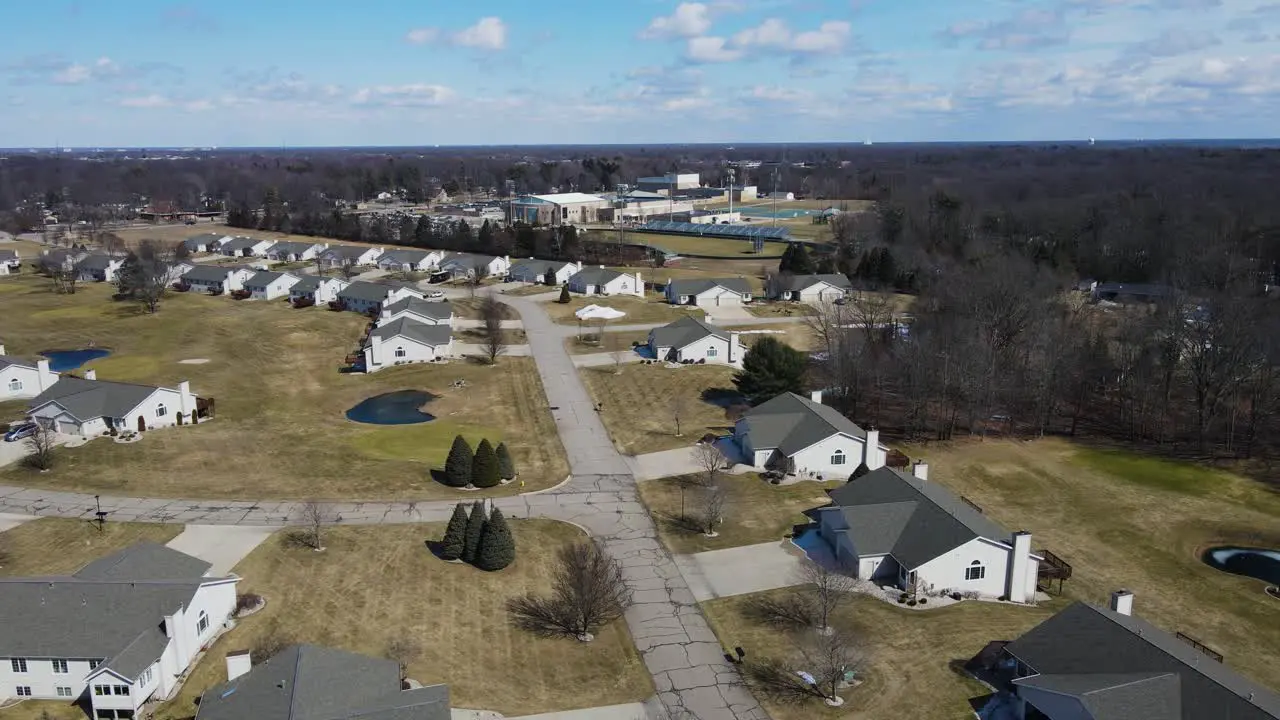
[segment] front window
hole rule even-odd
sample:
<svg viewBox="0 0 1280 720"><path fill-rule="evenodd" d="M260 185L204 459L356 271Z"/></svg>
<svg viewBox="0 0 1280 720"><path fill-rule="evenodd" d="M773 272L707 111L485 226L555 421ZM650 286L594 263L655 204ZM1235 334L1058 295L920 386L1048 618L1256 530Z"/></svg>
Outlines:
<svg viewBox="0 0 1280 720"><path fill-rule="evenodd" d="M96 669L99 665L101 661L96 659L92 659L88 661L90 671L91 670Z"/></svg>
<svg viewBox="0 0 1280 720"><path fill-rule="evenodd" d="M708 348L708 349L706 354L708 358L713 358L718 356L718 349L714 347Z"/></svg>
<svg viewBox="0 0 1280 720"><path fill-rule="evenodd" d="M985 566L982 565L980 561L976 560L965 570L965 579L969 581L983 580L985 576Z"/></svg>
<svg viewBox="0 0 1280 720"><path fill-rule="evenodd" d="M110 686L102 685L93 685L93 691L95 696L105 696L110 695Z"/></svg>
<svg viewBox="0 0 1280 720"><path fill-rule="evenodd" d="M59 686L56 691L58 697L63 697L68 698L73 697L73 691L71 687Z"/></svg>
<svg viewBox="0 0 1280 720"><path fill-rule="evenodd" d="M22 382L19 379L15 378L11 379L8 385L9 390L15 392L22 390L23 386Z"/></svg>
<svg viewBox="0 0 1280 720"><path fill-rule="evenodd" d="M12 671L15 673L25 673L28 671L27 664L27 660L24 658L12 658L11 661Z"/></svg>
<svg viewBox="0 0 1280 720"><path fill-rule="evenodd" d="M113 685L113 694L117 696L129 696L129 687L125 685Z"/></svg>
<svg viewBox="0 0 1280 720"><path fill-rule="evenodd" d="M198 634L203 634L209 626L209 619L207 614L205 611L201 611L198 618L197 629Z"/></svg>
<svg viewBox="0 0 1280 720"><path fill-rule="evenodd" d="M831 457L831 465L845 465L847 461L847 457L842 450L836 450L834 454Z"/></svg>
<svg viewBox="0 0 1280 720"><path fill-rule="evenodd" d="M156 417L164 417L167 413L167 407L162 403L157 405L155 413Z"/></svg>
<svg viewBox="0 0 1280 720"><path fill-rule="evenodd" d="M394 352L394 356L398 358L402 358L406 356L407 353L403 347L397 347Z"/></svg>
<svg viewBox="0 0 1280 720"><path fill-rule="evenodd" d="M51 661L54 674L67 674L69 671L67 661L55 659Z"/></svg>
<svg viewBox="0 0 1280 720"><path fill-rule="evenodd" d="M32 697L32 690L30 686L16 686L16 696L21 697Z"/></svg>

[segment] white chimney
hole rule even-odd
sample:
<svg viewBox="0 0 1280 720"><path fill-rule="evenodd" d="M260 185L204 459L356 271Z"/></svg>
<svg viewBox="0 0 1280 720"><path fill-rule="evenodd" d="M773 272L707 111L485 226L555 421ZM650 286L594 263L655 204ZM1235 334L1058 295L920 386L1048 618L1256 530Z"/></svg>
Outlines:
<svg viewBox="0 0 1280 720"><path fill-rule="evenodd" d="M5 354L5 346L2 344L0 344L0 356L6 355Z"/></svg>
<svg viewBox="0 0 1280 720"><path fill-rule="evenodd" d="M225 657L227 677L227 681L232 681L248 673L252 668L251 652L247 650L229 652Z"/></svg>
<svg viewBox="0 0 1280 720"><path fill-rule="evenodd" d="M884 466L886 462L885 454L880 450L879 443L879 431L876 429L867 429L864 450L864 454L863 461L869 470L876 470Z"/></svg>
<svg viewBox="0 0 1280 720"><path fill-rule="evenodd" d="M51 371L48 359L42 359L37 361L38 381L40 391L42 392L47 389L58 380L58 374Z"/></svg>
<svg viewBox="0 0 1280 720"><path fill-rule="evenodd" d="M923 461L916 461L912 467L912 473L914 477L923 481L928 481L928 472L929 468L928 464Z"/></svg>
<svg viewBox="0 0 1280 720"><path fill-rule="evenodd" d="M729 345L728 362L731 364L736 363L739 359L737 356L738 352L738 348L740 341L740 333L736 331L731 331L729 334Z"/></svg>
<svg viewBox="0 0 1280 720"><path fill-rule="evenodd" d="M90 369L84 372L84 379L91 380L96 380L96 370Z"/></svg>
<svg viewBox="0 0 1280 720"><path fill-rule="evenodd" d="M1128 616L1132 616L1133 602L1133 592L1124 589L1120 589L1111 593L1110 609L1116 613Z"/></svg>
<svg viewBox="0 0 1280 720"><path fill-rule="evenodd" d="M642 276L640 272L635 273L636 291L637 296L644 297L644 286Z"/></svg>
<svg viewBox="0 0 1280 720"><path fill-rule="evenodd" d="M1018 531L1013 534L1010 555L1008 582L1006 590L1006 595L1011 602L1025 603L1034 599L1035 585L1035 578L1029 578L1031 563L1031 534L1026 531ZM1032 587L1027 588L1030 582Z"/></svg>
<svg viewBox="0 0 1280 720"><path fill-rule="evenodd" d="M191 394L189 381L183 381L179 383L178 390L180 396L179 401L179 413L185 416L189 416L196 409L195 406L194 396Z"/></svg>
<svg viewBox="0 0 1280 720"><path fill-rule="evenodd" d="M819 389L820 390L815 390L810 393L810 400L814 403L821 404L823 399L823 391Z"/></svg>

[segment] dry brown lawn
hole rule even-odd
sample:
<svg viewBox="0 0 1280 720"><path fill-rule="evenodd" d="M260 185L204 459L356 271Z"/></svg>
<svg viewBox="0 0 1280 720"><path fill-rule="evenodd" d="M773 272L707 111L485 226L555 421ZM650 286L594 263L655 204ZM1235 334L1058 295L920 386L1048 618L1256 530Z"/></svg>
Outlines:
<svg viewBox="0 0 1280 720"><path fill-rule="evenodd" d="M773 325L726 326L725 330L736 330L742 332L740 340L748 349L762 338L771 336L790 346L795 349L808 352L815 349L817 339L811 328L804 322L783 323Z"/></svg>
<svg viewBox="0 0 1280 720"><path fill-rule="evenodd" d="M54 518L40 518L0 533L0 577L17 577L72 574L90 562L139 542L166 543L178 535L183 529L182 525L144 523L106 522L99 531L97 524L86 520Z"/></svg>
<svg viewBox="0 0 1280 720"><path fill-rule="evenodd" d="M1280 622L1276 622L1277 602L1264 594L1261 581L1216 571L1198 560L1204 548L1227 543L1280 549L1280 496L1253 480L1192 464L1171 462L1129 453L1091 449L1059 440L963 442L904 449L913 457L922 456L930 463L930 477L971 499L1005 527L1032 531L1034 547L1049 549L1074 566L1074 578L1065 584L1068 597L1104 604L1111 591L1123 587L1136 593L1135 613L1170 632L1182 631L1225 655L1226 663L1270 687L1280 687Z"/></svg>
<svg viewBox="0 0 1280 720"><path fill-rule="evenodd" d="M527 487L545 487L562 481L569 469L532 359L503 357L495 368L464 361L435 365L405 365L369 375L339 373L344 357L353 350L368 319L313 307L295 311L282 302L236 302L223 297L175 293L165 298L157 315L140 314L136 305L111 302L108 287L92 284L69 296L51 293L44 278L20 279L24 291L6 294L5 341L9 352L26 356L48 348L106 347L114 354L91 364L100 379L171 385L187 378L196 394L216 399L216 418L208 423L147 433L141 442L125 445L98 438L79 448L62 451L54 471L42 474L11 466L0 471L0 482L108 494L203 498L274 498L435 499L457 497L457 492L433 481L430 470L441 466L454 436L461 433L474 444L482 437L507 442ZM377 426L347 421L344 412L368 397L402 389L420 389L438 396L427 408L438 420L417 425ZM211 359L203 365L178 364L189 357ZM493 490L499 494L519 491L510 486Z"/></svg>
<svg viewBox="0 0 1280 720"><path fill-rule="evenodd" d="M381 657L391 639L410 639L422 648L422 654L407 665L408 676L425 684L448 683L453 706L486 709L512 715L640 701L653 693L650 679L622 620L602 629L590 645L571 639L542 639L511 626L505 607L505 600L528 592L547 592L557 550L584 537L577 528L554 521L511 521L517 548L517 562L502 571L487 573L467 565L446 563L434 557L423 542L441 538L444 524L332 528L325 534L323 554L295 546L284 532L274 535L233 569L243 578L238 591L264 595L268 605L219 640L194 670L180 696L159 711L160 720L191 717L198 693L225 680L225 656L229 651L252 648L260 639L274 634L289 641L313 643Z"/></svg>
<svg viewBox="0 0 1280 720"><path fill-rule="evenodd" d="M818 314L816 309L807 304L793 301L759 301L746 305L746 310L751 314L757 317L790 317L801 318Z"/></svg>
<svg viewBox="0 0 1280 720"><path fill-rule="evenodd" d="M734 372L732 368L715 365L696 365L667 368L661 365L623 365L619 374L613 366L580 368L579 372L596 402L602 404L602 419L616 446L625 454L640 454L692 445L706 433L722 434L732 429L724 410L728 399L737 396L731 381ZM673 408L677 398L684 406L681 421L681 436L677 437Z"/></svg>
<svg viewBox="0 0 1280 720"><path fill-rule="evenodd" d="M454 315L457 318L480 320L480 310L484 297L467 297L458 299L450 299ZM519 319L517 314L508 306L501 305L504 319L513 320Z"/></svg>
<svg viewBox="0 0 1280 720"><path fill-rule="evenodd" d="M661 296L651 295L645 298L619 295L605 296L581 296L575 295L569 303L550 302L545 305L546 310L554 322L572 325L579 325L579 320L573 313L589 305L609 307L627 313L624 317L608 321L604 325L666 324L686 315L704 317L704 311L690 306L677 306L666 303ZM589 327L593 329L601 326L601 320L591 320L583 323L584 331Z"/></svg>
<svg viewBox="0 0 1280 720"><path fill-rule="evenodd" d="M90 716L77 706L62 701L39 701L33 700L19 702L15 700L9 700L9 705L0 707L0 720L86 720Z"/></svg>
<svg viewBox="0 0 1280 720"><path fill-rule="evenodd" d="M847 702L836 710L815 699L798 705L780 704L761 697L774 720L877 720L901 716L905 707L914 720L963 720L974 716L967 700L989 693L984 686L962 674L958 667L980 651L989 640L1013 639L1065 605L1062 600L1032 608L981 602L969 602L923 611L903 609L864 595L855 595L832 624L848 631L869 651L861 684L840 694ZM750 657L788 659L796 655L797 639L792 634L760 624L748 610L752 595L705 601L702 606L719 638L727 646L742 646ZM764 595L789 592L782 589Z"/></svg>
<svg viewBox="0 0 1280 720"><path fill-rule="evenodd" d="M582 335L570 337L565 340L565 346L570 354L588 354L604 352L617 352L630 350L635 342L645 345L648 341L649 330L635 331L611 332L600 333L598 326L592 326L589 331L585 327Z"/></svg>
<svg viewBox="0 0 1280 720"><path fill-rule="evenodd" d="M724 512L724 521L717 529L718 537L708 538L696 527L691 526L690 517L696 522L699 511L700 490L688 483L698 477L672 478L643 482L638 485L641 498L656 522L660 537L672 553L687 554L781 540L796 526L810 522L801 512L830 503L825 490L837 487L840 483L806 481L783 486L772 486L755 473L725 475L723 481L729 491L729 499ZM681 514L681 484L687 485L684 490L684 518Z"/></svg>
<svg viewBox="0 0 1280 720"><path fill-rule="evenodd" d="M266 239L278 242L301 242L372 246L377 244L334 239L230 227L224 224L200 222L195 225L170 225L136 228L115 231L127 244L132 245L144 239L150 239L168 243L176 243L197 235L212 233Z"/></svg>

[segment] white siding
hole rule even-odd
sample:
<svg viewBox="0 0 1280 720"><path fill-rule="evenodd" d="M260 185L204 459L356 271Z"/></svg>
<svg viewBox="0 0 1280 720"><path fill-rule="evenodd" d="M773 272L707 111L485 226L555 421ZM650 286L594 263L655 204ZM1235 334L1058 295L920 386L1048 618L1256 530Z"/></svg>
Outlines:
<svg viewBox="0 0 1280 720"><path fill-rule="evenodd" d="M377 322L377 326L381 327L401 318L407 318L416 322L428 325L452 325L452 315L448 318L440 318L440 319L423 316L408 310L401 310L399 312L381 317Z"/></svg>
<svg viewBox="0 0 1280 720"><path fill-rule="evenodd" d="M727 340L710 335L679 349L678 360L704 360L709 364L729 364L730 352L730 344ZM746 351L745 347L739 342L734 357L735 364L740 362ZM714 348L715 352L714 357L707 354Z"/></svg>
<svg viewBox="0 0 1280 720"><path fill-rule="evenodd" d="M32 697L38 699L68 699L57 695L57 687L70 687L72 691L72 700L85 692L87 675L91 672L90 659L58 658L66 661L68 672L64 674L54 674L52 658L35 658L27 657L26 661L27 673L13 673L12 658L0 658L0 698L15 697L18 685L32 688Z"/></svg>
<svg viewBox="0 0 1280 720"><path fill-rule="evenodd" d="M631 295L642 297L644 292L642 283L638 275L624 274L608 282L600 289L603 294L614 295Z"/></svg>
<svg viewBox="0 0 1280 720"><path fill-rule="evenodd" d="M798 299L804 302L824 302L833 301L842 297L845 295L845 291L827 283L822 282L800 291Z"/></svg>
<svg viewBox="0 0 1280 720"><path fill-rule="evenodd" d="M702 306L707 306L711 307L720 306L738 306L749 300L749 297L745 298L740 294L721 287L715 287L697 295L695 304Z"/></svg>
<svg viewBox="0 0 1280 720"><path fill-rule="evenodd" d="M933 591L943 590L965 592L976 592L987 597L999 597L1005 595L1008 567L1009 549L983 538L974 539L916 568L919 580L932 586ZM985 576L980 580L965 580L965 573L975 560L980 562L985 569Z"/></svg>
<svg viewBox="0 0 1280 720"><path fill-rule="evenodd" d="M38 368L14 365L10 365L0 370L0 400L7 400L34 397L57 381L58 374L47 370L43 377Z"/></svg>
<svg viewBox="0 0 1280 720"><path fill-rule="evenodd" d="M267 285L248 288L252 291L252 298L257 299L269 300L289 295L288 290L300 280L292 275L283 275L277 278Z"/></svg>
<svg viewBox="0 0 1280 720"><path fill-rule="evenodd" d="M848 477L863 460L864 444L861 440L841 434L831 436L812 446L798 452L792 457L797 475L807 476L811 473L831 475L828 479L843 479ZM845 461L839 465L832 461L838 451L842 452Z"/></svg>
<svg viewBox="0 0 1280 720"><path fill-rule="evenodd" d="M446 357L452 353L452 341L448 344L436 347L428 346L408 338L397 336L381 340L371 337L364 351L365 367L366 372L375 372L381 369L399 364L430 362L438 357ZM404 356L396 356L397 349L404 351Z"/></svg>

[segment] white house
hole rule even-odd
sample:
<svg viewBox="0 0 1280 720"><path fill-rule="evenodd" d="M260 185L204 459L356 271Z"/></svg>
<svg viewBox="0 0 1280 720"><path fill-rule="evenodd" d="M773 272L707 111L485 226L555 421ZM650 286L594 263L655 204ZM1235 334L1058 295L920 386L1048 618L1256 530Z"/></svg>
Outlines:
<svg viewBox="0 0 1280 720"><path fill-rule="evenodd" d="M20 272L21 268L21 258L16 250L0 249L0 275L6 275Z"/></svg>
<svg viewBox="0 0 1280 720"><path fill-rule="evenodd" d="M990 668L1012 679L1010 690L993 695L978 716L1014 720L1093 720L1097 718L1131 718L1135 720L1280 720L1280 695L1233 670L1218 656L1210 655L1183 636L1172 634L1134 615L1134 594L1126 590L1113 591L1108 608L1076 601L1011 642L992 643L999 653L990 659Z"/></svg>
<svg viewBox="0 0 1280 720"><path fill-rule="evenodd" d="M425 324L407 317L402 317L387 323L379 325L371 331L363 349L363 368L365 372L373 372L393 365L428 362L450 356L453 349L450 325L444 324Z"/></svg>
<svg viewBox="0 0 1280 720"><path fill-rule="evenodd" d="M468 253L449 253L439 263L439 271L450 273L451 277L460 279L474 278L478 270L484 277L501 278L506 276L511 265L509 257L503 256L496 256Z"/></svg>
<svg viewBox="0 0 1280 720"><path fill-rule="evenodd" d="M182 275L180 281L192 290L207 292L211 294L224 294L243 289L244 284L256 271L247 268L212 265L197 265Z"/></svg>
<svg viewBox="0 0 1280 720"><path fill-rule="evenodd" d="M819 536L828 544L838 564L857 577L918 592L974 593L985 598L1002 598L1019 603L1034 602L1040 557L1031 552L1031 533L1006 531L974 506L927 478L927 466L920 462L912 475L885 466L854 478L828 493L832 504L807 512L817 521Z"/></svg>
<svg viewBox="0 0 1280 720"><path fill-rule="evenodd" d="M533 258L523 259L511 264L507 276L508 281L538 284L559 285L566 283L571 276L582 270L581 262L574 263L558 261L541 260Z"/></svg>
<svg viewBox="0 0 1280 720"><path fill-rule="evenodd" d="M378 314L384 306L393 304L408 298L424 299L423 293L409 286L381 283L355 281L337 294L336 301L342 304L343 309L363 314Z"/></svg>
<svg viewBox="0 0 1280 720"><path fill-rule="evenodd" d="M322 266L331 268L347 266L365 266L374 265L384 252L383 248L374 247L343 245L335 245L327 248L317 255Z"/></svg>
<svg viewBox="0 0 1280 720"><path fill-rule="evenodd" d="M383 253L377 260L377 266L381 269L393 272L417 272L430 270L438 266L445 254L435 250L394 250Z"/></svg>
<svg viewBox="0 0 1280 720"><path fill-rule="evenodd" d="M45 391L59 380L59 374L50 370L49 360L43 359L33 362L6 355L4 346L0 344L0 401L34 397Z"/></svg>
<svg viewBox="0 0 1280 720"><path fill-rule="evenodd" d="M208 577L209 563L153 543L140 543L93 562L70 576L0 578L0 698L54 700L69 704L83 700L92 710L92 718L135 718L146 700L170 698L200 651L213 643L235 610L237 577Z"/></svg>
<svg viewBox="0 0 1280 720"><path fill-rule="evenodd" d="M268 259L283 262L294 262L310 260L315 258L317 254L328 248L328 243L290 242L279 242L267 249L265 255Z"/></svg>
<svg viewBox="0 0 1280 720"><path fill-rule="evenodd" d="M804 302L831 302L844 297L852 291L852 285L846 276L839 274L825 274L821 275L781 275L773 278L767 284L768 294L771 299L799 301Z"/></svg>
<svg viewBox="0 0 1280 720"><path fill-rule="evenodd" d="M673 304L704 306L736 306L748 303L752 300L752 289L745 278L722 278L718 279L673 279L666 284L665 295L667 302Z"/></svg>
<svg viewBox="0 0 1280 720"><path fill-rule="evenodd" d="M691 362L739 366L747 348L739 340L739 333L727 331L690 316L686 316L667 325L650 331L648 341L648 348L654 358L678 363Z"/></svg>
<svg viewBox="0 0 1280 720"><path fill-rule="evenodd" d="M324 277L313 275L303 275L289 290L290 301L296 304L303 301L309 301L317 305L324 305L337 299L339 293L348 287L351 283L340 278Z"/></svg>
<svg viewBox="0 0 1280 720"><path fill-rule="evenodd" d="M248 237L233 237L221 243L218 248L217 252L225 256L238 257L258 257L265 256L266 252L276 243L270 240Z"/></svg>
<svg viewBox="0 0 1280 720"><path fill-rule="evenodd" d="M643 298L644 287L640 273L631 274L623 273L600 266L592 268L584 268L570 277L567 282L568 290L586 295L632 295Z"/></svg>
<svg viewBox="0 0 1280 720"><path fill-rule="evenodd" d="M204 253L217 252L220 245L225 241L231 239L231 236L218 233L206 233L185 239L182 243L190 253Z"/></svg>
<svg viewBox="0 0 1280 720"><path fill-rule="evenodd" d="M183 275L196 267L194 263L183 261L176 261L169 264L165 279L166 284L172 284L180 281Z"/></svg>
<svg viewBox="0 0 1280 720"><path fill-rule="evenodd" d="M744 463L760 468L807 476L830 475L832 479L848 477L861 463L872 471L885 465L888 450L879 443L879 431L864 430L833 408L821 404L822 394L819 390L807 398L791 393L783 393L753 408L735 424L734 439L742 452Z"/></svg>
<svg viewBox="0 0 1280 720"><path fill-rule="evenodd" d="M282 720L451 720L448 686L444 685L408 688L402 681L400 665L395 661L355 654L347 651L308 645L286 647L255 668L249 651L231 652L226 657L227 682L204 691L197 708L196 720L243 720L272 718Z"/></svg>
<svg viewBox="0 0 1280 720"><path fill-rule="evenodd" d="M92 253L81 258L75 265L79 281L85 282L114 282L118 271L123 264L125 258L99 253Z"/></svg>
<svg viewBox="0 0 1280 720"><path fill-rule="evenodd" d="M449 302L432 302L411 296L381 307L377 325L381 326L405 318L429 325L451 325L453 317L452 307Z"/></svg>
<svg viewBox="0 0 1280 720"><path fill-rule="evenodd" d="M112 429L120 431L143 431L157 428L198 422L199 412L197 397L191 392L189 382L183 380L176 389L136 384L96 380L96 371L88 370L83 378L64 376L31 400L29 414L33 420L60 433L94 438Z"/></svg>
<svg viewBox="0 0 1280 720"><path fill-rule="evenodd" d="M260 271L253 275L244 282L243 289L250 292L253 299L271 300L289 295L290 288L299 282L299 278L293 274L267 271Z"/></svg>

